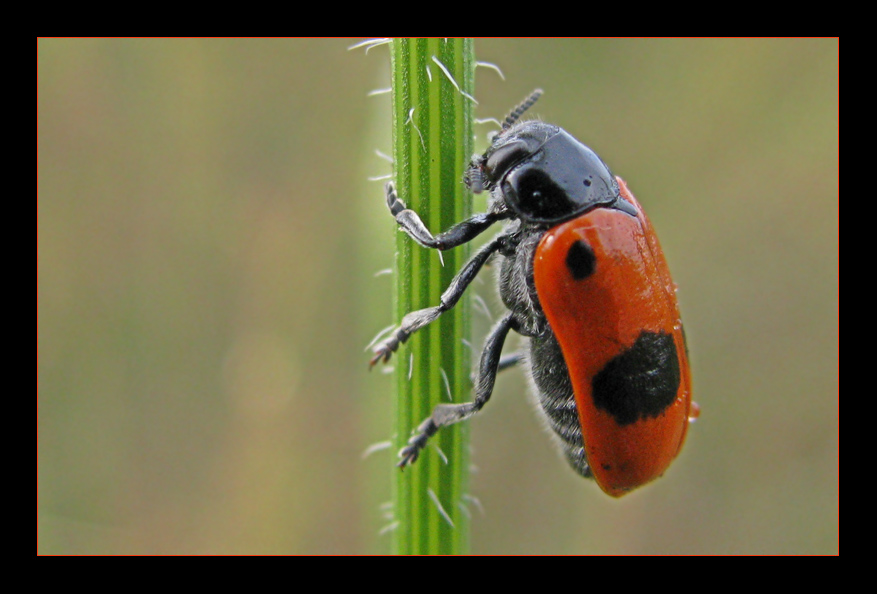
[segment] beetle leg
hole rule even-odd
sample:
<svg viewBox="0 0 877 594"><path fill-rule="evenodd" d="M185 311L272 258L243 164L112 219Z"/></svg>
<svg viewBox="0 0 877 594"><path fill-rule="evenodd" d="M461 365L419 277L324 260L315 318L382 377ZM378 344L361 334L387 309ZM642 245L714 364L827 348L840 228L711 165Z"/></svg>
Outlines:
<svg viewBox="0 0 877 594"><path fill-rule="evenodd" d="M412 333L437 319L442 313L452 308L459 301L465 290L475 277L485 263L503 244L503 237L499 236L484 246L466 263L442 295L438 306L418 310L407 314L402 320L400 325L390 337L377 345L373 351L375 355L370 362L371 368L379 361L388 361L391 356L409 337Z"/></svg>
<svg viewBox="0 0 877 594"><path fill-rule="evenodd" d="M486 340L480 361L478 375L475 385L475 401L458 404L440 404L435 407L431 415L417 428L417 432L400 452L400 460L396 466L403 467L416 461L428 439L442 427L462 421L476 414L491 397L497 373L501 363L501 351L509 330L516 329L518 325L511 313L496 325Z"/></svg>
<svg viewBox="0 0 877 594"><path fill-rule="evenodd" d="M500 359L497 366L497 372L499 372L519 364L522 358L522 352L517 352L505 356Z"/></svg>
<svg viewBox="0 0 877 594"><path fill-rule="evenodd" d="M496 372L498 373L512 367L518 365L521 361L523 356L523 352L517 352L501 357L497 365ZM474 386L478 380L478 372L474 372L470 375L470 379Z"/></svg>
<svg viewBox="0 0 877 594"><path fill-rule="evenodd" d="M420 245L424 247L445 250L461 245L470 241L496 222L509 216L506 212L488 213L477 214L464 221L458 223L446 231L433 236L417 213L407 208L406 204L399 198L392 181L385 184L387 206L401 228Z"/></svg>

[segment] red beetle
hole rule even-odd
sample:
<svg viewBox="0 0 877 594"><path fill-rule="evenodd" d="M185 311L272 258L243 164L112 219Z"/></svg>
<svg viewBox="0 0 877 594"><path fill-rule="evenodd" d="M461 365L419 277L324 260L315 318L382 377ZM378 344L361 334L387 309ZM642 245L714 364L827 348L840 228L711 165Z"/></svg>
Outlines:
<svg viewBox="0 0 877 594"><path fill-rule="evenodd" d="M438 405L400 452L400 467L414 462L428 440L441 427L464 420L479 411L491 396L497 371L521 361L529 367L543 411L569 463L581 475L594 478L606 494L617 497L660 476L678 454L697 409L691 402L690 370L674 284L655 233L636 199L595 153L559 127L539 121L517 121L542 93L538 89L508 116L486 152L473 158L464 181L474 192L491 191L488 212L475 215L435 237L397 195L392 183L386 184L388 206L401 228L422 246L443 250L468 242L496 222L509 221L505 229L469 260L442 296L439 305L407 314L393 334L377 346L371 364L387 360L411 334L454 306L486 261L496 255L502 258L498 281L499 293L509 312L497 323L486 340L475 383L474 402ZM527 351L501 358L502 347L510 329L530 339Z"/></svg>

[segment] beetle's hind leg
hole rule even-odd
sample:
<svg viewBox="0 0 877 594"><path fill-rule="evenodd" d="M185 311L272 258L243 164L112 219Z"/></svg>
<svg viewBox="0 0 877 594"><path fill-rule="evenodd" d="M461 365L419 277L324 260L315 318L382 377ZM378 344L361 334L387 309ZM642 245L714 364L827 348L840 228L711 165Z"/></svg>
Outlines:
<svg viewBox="0 0 877 594"><path fill-rule="evenodd" d="M417 428L417 432L399 453L400 459L396 466L403 467L416 461L428 440L442 427L462 421L476 414L491 397L497 373L502 363L501 351L509 331L519 327L510 313L494 327L487 339L481 356L477 378L475 382L475 401L458 404L440 404L435 407L431 415ZM505 358L507 366L510 364L511 358Z"/></svg>

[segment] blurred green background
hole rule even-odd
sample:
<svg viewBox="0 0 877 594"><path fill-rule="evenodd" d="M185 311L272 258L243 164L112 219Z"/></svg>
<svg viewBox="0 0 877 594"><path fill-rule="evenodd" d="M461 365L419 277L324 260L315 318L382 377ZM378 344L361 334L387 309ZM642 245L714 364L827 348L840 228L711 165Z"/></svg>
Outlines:
<svg viewBox="0 0 877 594"><path fill-rule="evenodd" d="M388 95L368 96L369 91L388 86L388 48L347 51L356 40L75 40L38 40L38 553L384 553L390 549L385 527L394 454L383 450L363 459L366 448L389 437L391 375L367 371L366 343L391 322L391 276L374 274L392 265L394 224L383 203L380 177L392 169L375 151L390 153ZM677 283L692 356L695 390L702 412L680 457L662 479L618 501L567 469L532 410L520 370L503 373L491 402L471 424L473 463L472 551L476 553L836 553L838 549L838 321L839 61L837 40L489 40L476 40L477 59L499 65L507 80L482 67L476 76L477 118L501 117L537 85L547 91L532 113L562 126L596 150L644 204L660 236ZM475 291L500 312L489 274ZM477 343L490 321L476 319ZM479 148L493 125L478 126Z"/></svg>

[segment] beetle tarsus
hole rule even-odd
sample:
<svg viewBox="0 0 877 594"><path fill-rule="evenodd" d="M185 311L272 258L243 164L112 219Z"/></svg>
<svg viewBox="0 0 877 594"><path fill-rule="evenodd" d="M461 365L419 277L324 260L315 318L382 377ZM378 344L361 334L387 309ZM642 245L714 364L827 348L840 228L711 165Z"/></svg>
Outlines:
<svg viewBox="0 0 877 594"><path fill-rule="evenodd" d="M369 368L370 370L379 362L387 363L394 352L397 351L400 344L399 333L398 331L393 337L382 342L373 349L374 356L372 358L369 363Z"/></svg>
<svg viewBox="0 0 877 594"><path fill-rule="evenodd" d="M407 209L406 204L398 197L393 182L387 182L385 185L385 189L387 204L391 214L395 217L402 211Z"/></svg>
<svg viewBox="0 0 877 594"><path fill-rule="evenodd" d="M410 438L406 446L400 450L399 455L400 461L395 465L403 470L405 466L412 464L418 459L420 452L424 449L429 438L434 435L438 431L438 427L431 417L423 422L417 429L417 433Z"/></svg>

